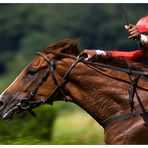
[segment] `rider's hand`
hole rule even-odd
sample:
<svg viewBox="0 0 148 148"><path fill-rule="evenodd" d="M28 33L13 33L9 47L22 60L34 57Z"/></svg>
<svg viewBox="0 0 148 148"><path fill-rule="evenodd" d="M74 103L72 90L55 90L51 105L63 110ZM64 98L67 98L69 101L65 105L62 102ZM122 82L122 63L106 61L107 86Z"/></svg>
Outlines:
<svg viewBox="0 0 148 148"><path fill-rule="evenodd" d="M138 40L140 39L140 33L136 25L130 24L129 25L125 25L125 29L127 30L129 34L128 38L131 39L132 38Z"/></svg>
<svg viewBox="0 0 148 148"><path fill-rule="evenodd" d="M84 52L83 50L77 58L79 58L81 55L86 54L87 54L87 57L83 60L89 61L96 58L97 56L97 52L94 50L84 50Z"/></svg>

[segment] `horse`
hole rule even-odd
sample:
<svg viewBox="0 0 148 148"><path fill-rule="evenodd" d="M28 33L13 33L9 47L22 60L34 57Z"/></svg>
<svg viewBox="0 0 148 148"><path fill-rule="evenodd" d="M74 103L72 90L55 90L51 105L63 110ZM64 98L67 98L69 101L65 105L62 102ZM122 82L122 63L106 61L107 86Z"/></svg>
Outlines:
<svg viewBox="0 0 148 148"><path fill-rule="evenodd" d="M148 117L147 113L148 105L148 96L147 71L148 67L144 65L119 58L102 58L100 57L90 62L84 60L87 55L83 55L77 58L81 51L77 48L78 40L74 40L66 39L50 45L46 48L36 54L31 63L27 65L9 87L5 89L3 93L0 96L0 116L4 119L12 119L12 117L24 111L28 111L32 114L35 113L31 110L43 104L51 104L56 101L63 101L75 103L93 117L104 129L105 144L148 144Z"/></svg>

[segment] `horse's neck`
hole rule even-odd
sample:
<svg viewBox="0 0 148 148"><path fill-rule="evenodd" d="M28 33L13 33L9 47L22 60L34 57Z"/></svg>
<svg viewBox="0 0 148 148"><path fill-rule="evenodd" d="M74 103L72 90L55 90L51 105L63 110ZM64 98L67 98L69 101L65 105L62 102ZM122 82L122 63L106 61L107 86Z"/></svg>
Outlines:
<svg viewBox="0 0 148 148"><path fill-rule="evenodd" d="M70 96L72 99L71 101L75 103L81 107L86 111L96 120L100 123L114 115L118 115L126 109L123 107L127 107L128 101L124 98L128 98L128 94L127 90L123 88L124 83L121 83L112 79L107 76L100 74L89 68L85 65L81 63L79 63L73 70L70 74L68 80L69 81L66 86L66 90L69 92Z"/></svg>

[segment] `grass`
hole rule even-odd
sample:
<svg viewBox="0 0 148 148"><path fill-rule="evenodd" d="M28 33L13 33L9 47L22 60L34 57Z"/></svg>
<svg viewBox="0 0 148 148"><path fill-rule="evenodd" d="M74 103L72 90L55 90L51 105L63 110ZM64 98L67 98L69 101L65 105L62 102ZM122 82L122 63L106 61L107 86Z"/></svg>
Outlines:
<svg viewBox="0 0 148 148"><path fill-rule="evenodd" d="M78 108L76 108L75 111L68 113L64 114L60 114L56 120L54 126L53 137L51 142L50 140L50 144L93 144L104 144L103 134L104 134L103 128L93 119L85 112L82 110Z"/></svg>
<svg viewBox="0 0 148 148"><path fill-rule="evenodd" d="M58 115L54 122L53 130L52 135L52 139L44 138L38 138L34 136L35 132L32 131L32 134L24 137L10 138L8 134L8 138L1 136L0 143L3 144L36 144L42 145L46 144L55 145L83 145L89 145L104 144L104 138L103 140L104 135L104 131L102 127L91 117L84 111L75 105L66 103L65 102L63 108L58 109ZM48 130L48 127L45 127L45 130ZM50 127L50 123L48 123L49 125ZM56 108L56 103L55 106Z"/></svg>

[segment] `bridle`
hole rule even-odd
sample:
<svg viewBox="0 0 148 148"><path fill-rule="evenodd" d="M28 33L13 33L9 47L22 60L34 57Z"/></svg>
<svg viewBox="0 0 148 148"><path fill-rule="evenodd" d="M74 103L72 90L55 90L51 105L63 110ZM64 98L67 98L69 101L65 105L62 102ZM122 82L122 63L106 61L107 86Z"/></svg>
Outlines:
<svg viewBox="0 0 148 148"><path fill-rule="evenodd" d="M56 67L56 58L54 58L50 60L48 59L46 54L42 52L38 52L37 54L43 57L43 58L49 65L45 74L35 89L31 92L29 97L27 98L20 99L19 102L15 105L21 109L19 110L28 110L32 115L36 115L35 114L32 110L34 108L40 105L45 104L52 104L54 100L53 99L58 91L63 97L66 102L67 100L65 93L64 87L64 85L67 81L67 77L68 77L70 73L79 62L82 62L91 68L97 71L93 66L97 66L110 69L117 71L123 72L128 74L131 75L135 76L133 80L131 80L129 94L129 100L131 108L131 112L130 113L118 116L116 116L103 122L104 123L100 123L105 129L107 126L120 121L125 120L141 115L148 113L148 110L146 110L142 107L141 106L142 111L136 112L135 113L134 100L134 96L136 95L139 100L140 98L136 91L138 81L139 81L141 75L146 76L148 76L148 72L142 71L133 70L124 68L120 68L115 66L108 65L100 63L92 62L85 61L86 55L84 54L82 55L72 63L64 75L61 81L59 83L57 80L54 74L54 71ZM36 94L41 85L46 81L49 75L51 75L54 82L56 86L55 88L49 97L45 99L46 98L42 98L39 100L34 100Z"/></svg>
<svg viewBox="0 0 148 148"><path fill-rule="evenodd" d="M66 72L62 79L58 84L58 82L54 74L54 71L56 67L56 58L54 58L50 60L47 58L46 54L42 52L38 52L37 54L41 56L49 65L45 74L42 78L41 80L35 89L31 92L29 97L25 98L22 98L16 105L18 108L19 106L20 111L25 110L29 111L34 117L35 115L35 113L31 110L34 108L43 104L48 104L52 105L53 103L53 97L55 97L56 93L59 92L61 92L60 93L66 102L67 102L67 100L65 92L63 87L62 87L66 82L67 78L69 74L77 64L78 63L84 59L84 57L80 57L80 58L75 60L75 61L69 68ZM34 100L36 94L41 85L46 81L49 75L51 75L54 82L56 86L49 97L45 99L46 98L40 98L38 101ZM63 55L62 53L58 53L59 55ZM66 55L65 53L64 55Z"/></svg>

